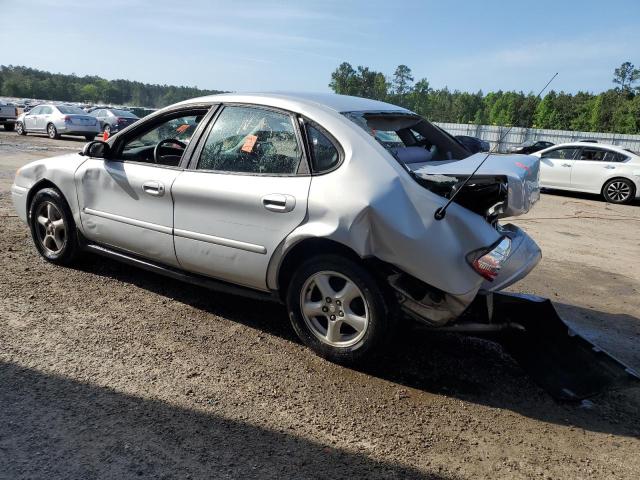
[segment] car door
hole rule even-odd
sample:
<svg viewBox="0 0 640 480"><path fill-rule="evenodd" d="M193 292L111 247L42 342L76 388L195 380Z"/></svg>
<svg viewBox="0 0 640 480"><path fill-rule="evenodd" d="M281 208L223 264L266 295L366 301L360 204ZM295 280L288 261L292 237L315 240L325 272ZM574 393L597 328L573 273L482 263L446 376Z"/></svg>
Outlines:
<svg viewBox="0 0 640 480"><path fill-rule="evenodd" d="M27 131L35 131L37 128L37 117L41 111L43 107L37 106L25 115L24 120L24 126Z"/></svg>
<svg viewBox="0 0 640 480"><path fill-rule="evenodd" d="M625 160L625 156L616 152L597 147L583 147L574 164L571 176L571 187L585 192L600 193L602 187L608 178L613 177L620 166L620 161Z"/></svg>
<svg viewBox="0 0 640 480"><path fill-rule="evenodd" d="M206 111L179 111L144 122L127 136L114 142L112 159L90 158L77 170L75 176L83 233L89 240L142 256L170 266L178 267L173 244L173 201L171 195L172 184L183 170L176 159L183 152L176 146L175 151L157 158L154 154L160 141L175 139L187 146L194 129L189 130L188 126L201 120Z"/></svg>
<svg viewBox="0 0 640 480"><path fill-rule="evenodd" d="M104 128L104 124L103 122L104 118L103 111L104 110L100 109L90 113L90 115L96 118L98 122L101 132Z"/></svg>
<svg viewBox="0 0 640 480"><path fill-rule="evenodd" d="M544 152L541 156L540 165L540 182L542 187L561 188L571 188L571 170L574 164L576 155L580 149L577 147L563 147Z"/></svg>
<svg viewBox="0 0 640 480"><path fill-rule="evenodd" d="M184 269L249 287L266 290L266 274L269 261L274 251L284 238L305 219L308 193L311 179L308 170L297 125L294 116L287 112L248 105L229 105L223 107L195 153L188 170L178 177L171 188L174 201L174 241L177 258Z"/></svg>
<svg viewBox="0 0 640 480"><path fill-rule="evenodd" d="M53 113L53 108L49 106L43 106L41 110L37 116L36 123L36 130L41 131L45 131L48 123L52 117Z"/></svg>

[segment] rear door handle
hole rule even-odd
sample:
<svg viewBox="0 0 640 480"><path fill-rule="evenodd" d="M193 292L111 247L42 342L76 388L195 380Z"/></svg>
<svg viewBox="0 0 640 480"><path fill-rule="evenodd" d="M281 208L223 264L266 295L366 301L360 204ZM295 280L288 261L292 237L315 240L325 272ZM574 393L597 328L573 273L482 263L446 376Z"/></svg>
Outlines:
<svg viewBox="0 0 640 480"><path fill-rule="evenodd" d="M611 165L607 165L603 167L606 169L615 169L616 167Z"/></svg>
<svg viewBox="0 0 640 480"><path fill-rule="evenodd" d="M278 194L270 194L262 197L262 203L265 209L276 212L283 213L292 211L295 207L296 202L295 197L290 195Z"/></svg>
<svg viewBox="0 0 640 480"><path fill-rule="evenodd" d="M154 196L162 196L165 192L165 188L163 184L159 182L154 181L143 182L142 187L143 191L148 194Z"/></svg>
<svg viewBox="0 0 640 480"><path fill-rule="evenodd" d="M565 167L571 167L571 164L563 163L562 166Z"/></svg>

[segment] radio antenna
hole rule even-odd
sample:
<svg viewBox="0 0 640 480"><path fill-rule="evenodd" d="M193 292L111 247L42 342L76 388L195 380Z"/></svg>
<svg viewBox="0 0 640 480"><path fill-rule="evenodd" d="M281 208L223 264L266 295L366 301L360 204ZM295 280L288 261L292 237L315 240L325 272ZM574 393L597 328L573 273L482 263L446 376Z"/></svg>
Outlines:
<svg viewBox="0 0 640 480"><path fill-rule="evenodd" d="M437 220L441 220L445 217L447 208L454 200L457 195L468 183L474 176L489 157L491 155L496 151L498 147L514 127L512 124L508 129L499 139L495 145L486 155L471 174L465 179L457 190L453 193L444 206L437 209L433 217ZM540 91L536 97L536 100L540 98L542 94L558 75L556 72L547 83Z"/></svg>

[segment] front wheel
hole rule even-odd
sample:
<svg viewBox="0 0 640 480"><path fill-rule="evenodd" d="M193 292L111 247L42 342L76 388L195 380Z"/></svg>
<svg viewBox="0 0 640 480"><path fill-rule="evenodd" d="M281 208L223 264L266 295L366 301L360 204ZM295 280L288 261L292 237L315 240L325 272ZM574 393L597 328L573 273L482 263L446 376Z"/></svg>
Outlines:
<svg viewBox="0 0 640 480"><path fill-rule="evenodd" d="M16 132L20 135L26 135L27 133L22 122L17 122L16 125Z"/></svg>
<svg viewBox="0 0 640 480"><path fill-rule="evenodd" d="M60 138L60 135L59 135L55 126L56 125L50 124L47 127L47 131L48 137L52 139L56 139Z"/></svg>
<svg viewBox="0 0 640 480"><path fill-rule="evenodd" d="M332 361L345 364L358 362L370 357L382 348L392 332L395 316L390 313L386 300L375 278L359 264L342 256L332 255L323 255L311 259L302 264L294 274L289 285L287 293L287 305L292 326L301 340L319 355Z"/></svg>
<svg viewBox="0 0 640 480"><path fill-rule="evenodd" d="M4 126L5 131L10 131L8 132L14 131L15 125L14 123L5 123Z"/></svg>
<svg viewBox="0 0 640 480"><path fill-rule="evenodd" d="M36 193L31 203L29 211L29 223L33 240L38 251L47 261L57 264L64 265L71 264L77 258L79 249L75 225L72 214L66 201L58 190L51 188L44 188Z"/></svg>
<svg viewBox="0 0 640 480"><path fill-rule="evenodd" d="M602 192L606 201L611 203L622 204L629 203L633 200L635 193L635 186L630 180L621 178L611 180L604 185Z"/></svg>

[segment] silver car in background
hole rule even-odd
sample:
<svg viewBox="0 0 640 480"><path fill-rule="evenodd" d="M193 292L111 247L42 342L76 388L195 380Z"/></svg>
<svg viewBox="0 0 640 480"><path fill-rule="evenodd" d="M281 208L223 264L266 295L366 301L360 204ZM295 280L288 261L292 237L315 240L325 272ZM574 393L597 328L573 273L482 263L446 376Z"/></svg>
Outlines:
<svg viewBox="0 0 640 480"><path fill-rule="evenodd" d="M17 118L15 128L16 132L21 135L25 135L28 133L43 133L48 134L49 138L56 139L63 135L83 136L88 140L93 140L97 134L101 132L99 122L94 118L78 107L69 105L41 104L27 112L22 114Z"/></svg>
<svg viewBox="0 0 640 480"><path fill-rule="evenodd" d="M341 362L359 361L374 352L391 337L401 312L435 329L457 323L475 299L490 305L491 292L500 291L527 275L540 259L540 248L521 229L498 220L526 213L539 198L539 160L530 156L490 156L464 188L463 181L483 162L484 154L471 155L457 140L411 111L386 103L348 96L312 94L225 94L189 100L160 110L111 137L108 142L93 141L80 152L31 162L17 172L11 195L19 217L29 225L36 248L45 259L56 264L70 264L83 249L192 283L252 297L277 299L287 305L292 326L304 343L322 356ZM436 215L455 191L457 195L444 215Z"/></svg>

